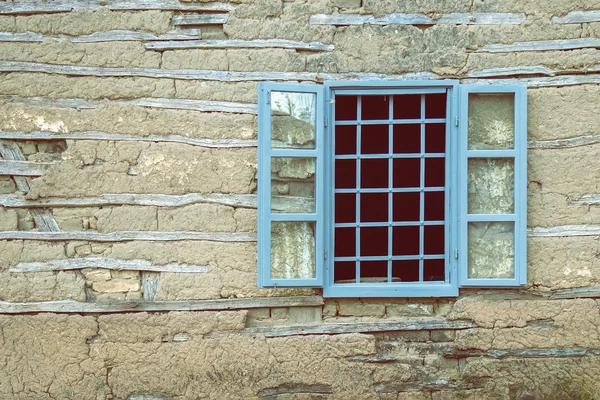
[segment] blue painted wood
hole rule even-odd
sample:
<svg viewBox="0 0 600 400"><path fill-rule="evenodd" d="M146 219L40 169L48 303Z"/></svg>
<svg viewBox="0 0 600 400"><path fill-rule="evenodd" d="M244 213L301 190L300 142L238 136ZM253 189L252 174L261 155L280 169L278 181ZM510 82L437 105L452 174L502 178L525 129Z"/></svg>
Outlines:
<svg viewBox="0 0 600 400"><path fill-rule="evenodd" d="M459 148L459 198L460 210L459 214L460 228L460 247L459 278L461 287L512 287L524 285L527 280L526 244L527 194L527 128L526 87L521 85L461 85L459 105L460 109ZM468 150L468 96L472 93L514 93L515 105L515 141L513 150ZM513 221L515 224L514 244L515 276L511 279L476 279L468 277L468 222L477 222ZM483 214L473 215L468 213L468 158L514 158L515 178L514 186L515 199L514 214Z"/></svg>
<svg viewBox="0 0 600 400"><path fill-rule="evenodd" d="M324 203L323 199L324 181L324 91L323 85L291 84L268 82L259 83L258 124L258 180L258 286L262 288L267 287L320 287L323 283L324 227ZM300 221L315 222L315 251L316 277L312 279L275 279L271 277L271 221ZM316 140L315 149L271 149L271 114L270 93L273 91L296 93L314 93L316 97L316 121L315 132ZM271 213L271 161L274 156L281 157L312 157L316 159L315 184L315 213Z"/></svg>

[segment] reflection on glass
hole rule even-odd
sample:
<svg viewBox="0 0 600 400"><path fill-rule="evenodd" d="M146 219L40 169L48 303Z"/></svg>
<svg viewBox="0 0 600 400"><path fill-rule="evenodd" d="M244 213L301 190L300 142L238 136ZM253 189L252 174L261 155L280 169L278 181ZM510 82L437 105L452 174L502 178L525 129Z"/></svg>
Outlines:
<svg viewBox="0 0 600 400"><path fill-rule="evenodd" d="M513 213L514 209L514 160L509 158L505 159L479 159L476 158L468 160L468 212L471 214L496 214Z"/></svg>
<svg viewBox="0 0 600 400"><path fill-rule="evenodd" d="M315 148L316 104L316 94L312 93L301 93L283 92L271 91L271 146L274 148L307 148L311 149Z"/></svg>
<svg viewBox="0 0 600 400"><path fill-rule="evenodd" d="M316 277L315 258L315 224L312 222L271 222L271 279L308 279Z"/></svg>
<svg viewBox="0 0 600 400"><path fill-rule="evenodd" d="M468 278L514 278L514 222L471 222L468 226Z"/></svg>
<svg viewBox="0 0 600 400"><path fill-rule="evenodd" d="M469 93L468 112L468 148L477 150L498 149L510 149L514 148L514 93L483 94Z"/></svg>
<svg viewBox="0 0 600 400"><path fill-rule="evenodd" d="M314 212L315 184L315 158L284 157L273 157L271 163L271 212L300 213L310 213Z"/></svg>

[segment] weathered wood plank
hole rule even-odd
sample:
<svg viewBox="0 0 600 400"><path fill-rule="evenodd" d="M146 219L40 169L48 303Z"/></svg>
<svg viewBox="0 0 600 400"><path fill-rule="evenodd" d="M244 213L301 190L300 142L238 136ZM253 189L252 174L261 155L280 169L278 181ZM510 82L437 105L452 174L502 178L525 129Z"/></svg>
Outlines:
<svg viewBox="0 0 600 400"><path fill-rule="evenodd" d="M208 241L231 242L255 242L257 239L255 233L245 232L227 233L215 232L197 232L189 231L171 232L149 231L123 231L107 233L103 233L88 231L52 232L16 231L2 231L0 234L0 240L6 239L52 241L81 240L97 242L107 242L130 241L176 241L189 240Z"/></svg>
<svg viewBox="0 0 600 400"><path fill-rule="evenodd" d="M453 389L451 390L468 390L480 388L484 388L491 378L479 378L475 379L464 380L460 379L452 379L448 380L442 379L434 381L420 381L398 382L381 383L375 385L375 392L380 393L394 393L412 391L436 391Z"/></svg>
<svg viewBox="0 0 600 400"><path fill-rule="evenodd" d="M6 160L25 161L25 157L16 143L5 140L0 140L0 156ZM24 193L28 193L30 189L28 178L20 176L14 176L13 178L16 184L18 190Z"/></svg>
<svg viewBox="0 0 600 400"><path fill-rule="evenodd" d="M336 46L329 44L324 44L320 42L303 42L280 39L258 40L235 40L197 40L175 41L165 41L149 42L145 44L146 49L153 50L199 49L239 48L279 48L300 50L309 51L333 51Z"/></svg>
<svg viewBox="0 0 600 400"><path fill-rule="evenodd" d="M40 97L28 97L5 95L0 95L0 101L36 106L60 108L74 108L79 110L88 109L95 109L99 106L99 102L88 101L81 99L52 99Z"/></svg>
<svg viewBox="0 0 600 400"><path fill-rule="evenodd" d="M579 206L596 205L600 205L600 194L585 194L580 197L576 199L572 199L570 200L570 204Z"/></svg>
<svg viewBox="0 0 600 400"><path fill-rule="evenodd" d="M208 112L243 113L244 114L258 114L258 106L255 104L232 102L184 99L158 98L143 98L132 100L121 100L115 101L120 104L130 104L143 107L184 110L190 110Z"/></svg>
<svg viewBox="0 0 600 400"><path fill-rule="evenodd" d="M257 196L252 194L229 194L213 193L209 194L191 193L183 195L141 194L107 194L97 197L75 198L45 198L34 200L27 200L24 196L12 194L6 195L0 195L0 206L16 208L57 207L95 207L130 205L169 207L179 207L199 203L220 204L234 207L257 208ZM311 212L314 208L314 200L309 198L286 196L277 196L272 199L273 210L289 212Z"/></svg>
<svg viewBox="0 0 600 400"><path fill-rule="evenodd" d="M330 394L334 392L330 385L317 385L297 384L291 383L289 384L283 384L276 387L263 389L258 393L258 397L262 400L266 400L271 399L276 400L281 398L280 395L293 394Z"/></svg>
<svg viewBox="0 0 600 400"><path fill-rule="evenodd" d="M315 25L333 25L340 26L370 24L373 25L390 25L394 24L403 25L428 25L447 24L488 25L497 24L508 25L517 25L523 23L526 18L524 14L502 13L475 13L471 14L459 13L444 14L440 18L436 19L431 18L423 14L406 14L396 13L377 18L371 15L349 14L319 14L311 16L309 23Z"/></svg>
<svg viewBox="0 0 600 400"><path fill-rule="evenodd" d="M312 325L276 326L254 327L244 329L247 334L261 334L267 337L277 337L301 335L337 334L369 332L400 331L428 330L451 329L466 329L476 327L474 323L463 321L450 321L443 319L424 318L420 319L399 321L335 323L328 323Z"/></svg>
<svg viewBox="0 0 600 400"><path fill-rule="evenodd" d="M561 17L555 16L551 19L555 23L564 24L579 23L600 22L600 10L592 10L590 11L571 11L566 15Z"/></svg>
<svg viewBox="0 0 600 400"><path fill-rule="evenodd" d="M235 8L229 3L220 3L216 2L210 3L181 2L177 0L72 0L74 1L63 0L29 1L28 0L15 2L0 2L0 14L32 14L49 13L70 12L77 9L94 10L105 7L111 10L117 10L121 11L132 10L155 10L178 11L230 11Z"/></svg>
<svg viewBox="0 0 600 400"><path fill-rule="evenodd" d="M471 71L467 72L465 76L472 78L502 77L507 76L536 75L544 75L553 76L558 72L556 71L544 66L519 66L515 67L505 67Z"/></svg>
<svg viewBox="0 0 600 400"><path fill-rule="evenodd" d="M492 84L498 84L502 85L507 84L514 84L518 83L523 84L530 88L553 87L571 86L585 84L600 84L600 74L590 73L585 74L575 75L564 75L549 77L516 78L490 79L472 79L474 78L461 79L461 83ZM596 68L586 68L586 70L581 72L596 71Z"/></svg>
<svg viewBox="0 0 600 400"><path fill-rule="evenodd" d="M158 289L160 274L159 272L147 271L142 271L141 277L143 297L145 301L149 302L154 301L155 296Z"/></svg>
<svg viewBox="0 0 600 400"><path fill-rule="evenodd" d="M320 306L324 304L321 296L298 296L296 297L278 297L244 298L209 300L169 301L143 302L131 302L133 301L102 303L82 302L70 300L20 303L0 302L0 314L31 313L47 312L58 313L108 313L162 311L210 311L276 307L291 307Z"/></svg>
<svg viewBox="0 0 600 400"><path fill-rule="evenodd" d="M60 229L50 210L46 209L38 208L29 210L35 222L35 225L38 231L51 232L60 232Z"/></svg>
<svg viewBox="0 0 600 400"><path fill-rule="evenodd" d="M552 149L569 148L595 144L600 143L600 134L595 135L587 135L564 139L544 140L533 140L528 142L528 149Z"/></svg>
<svg viewBox="0 0 600 400"><path fill-rule="evenodd" d="M488 357L502 359L511 357L526 358L553 358L576 357L592 356L600 355L600 349L584 348L550 348L546 349L532 349L510 350L492 350L486 351L473 349L467 350L456 350L444 354L444 358Z"/></svg>
<svg viewBox="0 0 600 400"><path fill-rule="evenodd" d="M550 299L564 299L587 298L600 298L600 287L587 287L583 288L565 289L553 291L550 296Z"/></svg>
<svg viewBox="0 0 600 400"><path fill-rule="evenodd" d="M23 33L0 32L0 42L42 42L44 39L41 34L29 32Z"/></svg>
<svg viewBox="0 0 600 400"><path fill-rule="evenodd" d="M0 42L41 42L49 40L52 41L68 41L74 43L90 43L120 41L139 41L157 43L164 41L195 40L201 39L201 34L200 29L195 29L196 32L169 32L165 34L159 35L150 32L142 31L117 30L98 32L89 35L77 36L46 36L36 33L29 32L25 33L0 32Z"/></svg>
<svg viewBox="0 0 600 400"><path fill-rule="evenodd" d="M354 73L324 73L302 72L270 72L266 71L256 72L243 72L227 71L180 69L132 68L115 68L49 64L29 62L7 61L0 61L0 72L32 72L58 74L72 76L123 77L139 77L162 78L232 82L255 81L263 81L267 80L278 81L310 81L319 82L325 80L406 80L435 79L440 77L436 74L431 72L424 72L400 74Z"/></svg>
<svg viewBox="0 0 600 400"><path fill-rule="evenodd" d="M0 175L34 176L40 176L44 174L49 166L54 163L47 163L26 161L4 160L0 160Z"/></svg>
<svg viewBox="0 0 600 400"><path fill-rule="evenodd" d="M600 235L600 225L588 224L590 225L567 225L550 227L546 228L542 227L536 227L528 230L528 236L533 237L559 237L582 236L596 236Z"/></svg>
<svg viewBox="0 0 600 400"><path fill-rule="evenodd" d="M228 21L229 15L228 13L211 14L207 13L205 14L195 14L177 15L173 16L172 20L172 24L176 26L203 25L223 25Z"/></svg>
<svg viewBox="0 0 600 400"><path fill-rule="evenodd" d="M114 270L123 270L146 271L161 272L184 273L205 273L209 271L209 266L203 266L180 263L158 264L154 264L149 261L140 259L134 260L125 260L100 257L88 257L84 258L77 258L39 262L20 263L10 268L9 272L21 273L32 272L62 271L89 268L100 268Z"/></svg>
<svg viewBox="0 0 600 400"><path fill-rule="evenodd" d="M233 148L256 147L258 142L254 140L228 139L203 139L189 138L177 135L164 135L166 136L152 135L144 136L125 134L119 134L103 132L54 133L50 132L8 132L0 131L0 139L23 140L96 140L119 141L163 142L168 142L179 143L208 148Z"/></svg>
<svg viewBox="0 0 600 400"><path fill-rule="evenodd" d="M545 40L535 41L516 42L511 44L492 44L486 45L479 49L478 52L502 53L513 52L538 51L569 50L588 48L600 48L600 39L596 38L576 38L574 39Z"/></svg>

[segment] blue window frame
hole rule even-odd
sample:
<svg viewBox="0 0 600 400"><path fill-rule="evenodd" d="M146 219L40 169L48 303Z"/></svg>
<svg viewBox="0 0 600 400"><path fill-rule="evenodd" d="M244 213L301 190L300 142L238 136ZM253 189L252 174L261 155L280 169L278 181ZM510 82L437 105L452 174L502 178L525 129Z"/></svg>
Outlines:
<svg viewBox="0 0 600 400"><path fill-rule="evenodd" d="M525 88L520 86L460 85L456 80L398 82L327 82L323 85L287 84L266 82L259 85L259 258L258 287L322 287L324 297L413 297L456 296L460 286L517 286L526 283L526 131Z"/></svg>

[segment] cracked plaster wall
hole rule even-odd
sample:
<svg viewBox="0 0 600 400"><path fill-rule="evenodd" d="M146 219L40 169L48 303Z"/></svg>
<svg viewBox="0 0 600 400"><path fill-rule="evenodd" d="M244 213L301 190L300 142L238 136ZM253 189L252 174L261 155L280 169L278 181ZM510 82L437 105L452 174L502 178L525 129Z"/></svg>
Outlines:
<svg viewBox="0 0 600 400"><path fill-rule="evenodd" d="M463 290L457 299L327 299L321 307L264 307L250 310L69 315L54 314L0 315L0 397L10 399L172 399L218 398L223 399L357 398L390 399L475 399L578 398L599 391L595 377L600 366L599 302L592 298L553 300L558 290L600 287L600 244L595 236L528 239L528 284L521 290ZM401 73L431 71L453 79L481 69L518 66L542 66L579 75L598 64L597 48L562 51L491 53L478 51L485 45L520 41L595 38L600 34L600 23L555 24L551 19L575 10L598 10L599 1L574 2L490 1L259 0L234 2L227 24L201 27L203 39L283 39L334 44L334 52L313 52L282 49L147 50L141 42L72 43L65 38L37 43L0 42L0 60L101 67L237 71ZM166 78L73 76L34 72L0 73L0 131L75 133L90 131L145 136L179 136L204 139L257 139L256 115L135 106L122 101L155 98L257 103L256 82L184 80ZM65 300L102 303L143 301L143 273L95 268L51 272L17 273L8 271L20 263L95 257L207 266L207 272L191 274L161 272L153 301L189 301L252 297L319 295L318 289L257 289L256 284L256 244L206 241L146 242L0 240L0 307L7 303ZM165 194L255 194L256 149L208 148L172 143L78 140L52 141L17 141L26 161L57 161L43 177L32 179L28 199L82 198L110 193ZM586 194L599 193L598 143L567 148L529 149L529 227L598 224L599 205L578 206L572 202ZM66 232L175 231L255 233L257 216L254 208L204 203L175 207L118 205L51 208L57 227ZM597 135L599 84L528 89L528 140L541 141ZM161 34L173 31L172 11L112 11L103 8L51 14L0 16L0 32L79 36L114 30L138 30ZM357 26L341 27L307 24L311 14L365 13L379 17L393 13L423 13L433 18L452 12L524 12L526 21L519 25ZM369 324L433 319L474 324L468 328L267 337L244 329L342 324ZM0 231L34 231L38 229L30 209L0 207ZM0 195L19 195L15 179L0 175ZM92 108L59 106L62 99L89 99ZM31 96L46 102L34 104L27 101Z"/></svg>

